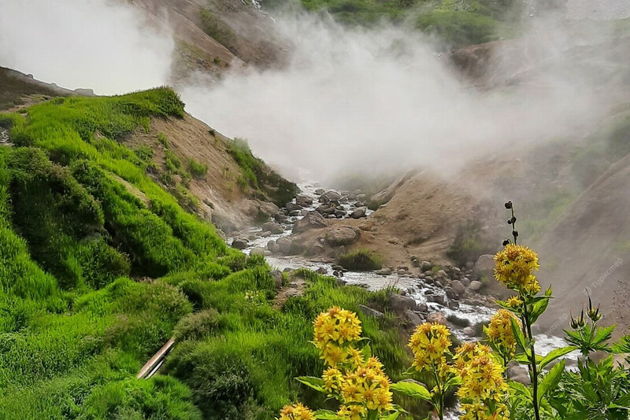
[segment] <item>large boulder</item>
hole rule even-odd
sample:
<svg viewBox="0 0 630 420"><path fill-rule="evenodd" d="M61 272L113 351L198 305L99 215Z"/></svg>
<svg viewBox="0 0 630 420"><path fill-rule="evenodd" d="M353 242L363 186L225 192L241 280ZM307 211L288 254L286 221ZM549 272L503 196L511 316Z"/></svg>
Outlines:
<svg viewBox="0 0 630 420"><path fill-rule="evenodd" d="M404 311L409 310L413 311L417 309L417 305L415 300L409 296L405 296L395 293L390 296L390 306L392 310L397 313L404 313Z"/></svg>
<svg viewBox="0 0 630 420"><path fill-rule="evenodd" d="M458 297L461 296L465 293L465 287L461 280L454 280L450 285L453 290L457 295Z"/></svg>
<svg viewBox="0 0 630 420"><path fill-rule="evenodd" d="M333 228L326 233L325 237L325 241L331 246L335 246L350 245L356 242L360 237L360 231L351 227L347 226L339 226Z"/></svg>
<svg viewBox="0 0 630 420"><path fill-rule="evenodd" d="M246 239L242 238L235 238L232 242L231 246L234 248L241 250L244 249L248 246L248 242Z"/></svg>
<svg viewBox="0 0 630 420"><path fill-rule="evenodd" d="M350 217L354 219L358 219L366 216L367 208L365 207L360 207L355 209L351 212Z"/></svg>
<svg viewBox="0 0 630 420"><path fill-rule="evenodd" d="M340 193L331 190L326 192L319 197L319 201L322 203L339 202L340 198L342 197Z"/></svg>
<svg viewBox="0 0 630 420"><path fill-rule="evenodd" d="M291 253L292 241L291 239L284 237L283 238L279 238L276 242L278 249L281 254L288 255Z"/></svg>
<svg viewBox="0 0 630 420"><path fill-rule="evenodd" d="M284 228L279 223L271 222L265 222L261 227L263 232L270 232L273 234L279 234L283 232Z"/></svg>
<svg viewBox="0 0 630 420"><path fill-rule="evenodd" d="M296 204L302 207L308 207L312 205L313 204L313 200L309 196L303 195L298 195L296 198Z"/></svg>
<svg viewBox="0 0 630 420"><path fill-rule="evenodd" d="M426 318L427 322L432 323L437 323L439 324L446 325L447 321L447 319L444 313L442 312L433 312L429 314L428 314Z"/></svg>
<svg viewBox="0 0 630 420"><path fill-rule="evenodd" d="M307 213L304 217L296 222L293 228L293 233L299 233L304 232L311 229L322 228L327 226L327 222L321 214L315 211Z"/></svg>

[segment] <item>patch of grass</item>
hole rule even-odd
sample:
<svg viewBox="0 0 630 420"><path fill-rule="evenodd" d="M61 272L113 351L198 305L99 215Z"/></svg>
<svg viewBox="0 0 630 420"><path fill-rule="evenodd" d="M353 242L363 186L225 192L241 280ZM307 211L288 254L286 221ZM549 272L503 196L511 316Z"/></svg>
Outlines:
<svg viewBox="0 0 630 420"><path fill-rule="evenodd" d="M204 178L207 173L208 169L207 165L206 165L191 158L188 163L188 168L192 176L196 178Z"/></svg>
<svg viewBox="0 0 630 420"><path fill-rule="evenodd" d="M220 43L233 53L237 53L236 46L237 37L234 31L224 22L211 11L208 9L202 9L200 15L202 28L205 33Z"/></svg>
<svg viewBox="0 0 630 420"><path fill-rule="evenodd" d="M372 251L363 249L359 249L342 255L338 259L338 264L349 270L356 271L367 271L382 269L382 258Z"/></svg>

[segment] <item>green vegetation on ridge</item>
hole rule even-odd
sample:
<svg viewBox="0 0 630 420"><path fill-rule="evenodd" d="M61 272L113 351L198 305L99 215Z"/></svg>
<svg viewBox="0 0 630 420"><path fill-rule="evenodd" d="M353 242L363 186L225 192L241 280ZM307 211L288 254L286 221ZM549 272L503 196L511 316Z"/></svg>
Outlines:
<svg viewBox="0 0 630 420"><path fill-rule="evenodd" d="M385 311L386 293L374 294L359 288L340 288L334 280L305 271L297 273L308 283L304 296L290 298L279 311L272 303L285 278L274 277L261 257L249 257L226 246L213 227L184 210L174 196L151 177L147 158L125 145L125 137L134 131L147 129L151 118L177 118L183 115L183 105L171 89L162 88L115 97L57 98L13 114L0 114L0 124L9 128L14 147L0 147L0 390L0 412L5 418L96 419L127 418L175 419L218 418L270 419L282 405L299 397L306 401L316 399L290 378L317 372L323 365L309 344L311 323L316 313L335 303L356 309L365 302ZM409 357L401 349L399 336L388 317L380 320L363 318L366 335L372 339L375 353L400 372ZM179 341L162 374L148 380L136 380L135 375L144 362L174 334ZM249 168L259 182L263 165L246 149L231 149L241 168ZM202 175L202 167L190 171Z"/></svg>

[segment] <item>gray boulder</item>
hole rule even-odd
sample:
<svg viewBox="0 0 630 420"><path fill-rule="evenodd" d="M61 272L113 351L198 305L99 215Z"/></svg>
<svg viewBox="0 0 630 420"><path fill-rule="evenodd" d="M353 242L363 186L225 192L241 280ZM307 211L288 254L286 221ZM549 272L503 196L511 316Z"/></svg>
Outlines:
<svg viewBox="0 0 630 420"><path fill-rule="evenodd" d="M360 207L355 209L350 213L350 217L354 219L358 219L364 217L366 217L367 208L365 207Z"/></svg>
<svg viewBox="0 0 630 420"><path fill-rule="evenodd" d="M360 304L359 307L360 311L366 315L369 316L376 318L383 318L384 314L381 312L369 307L362 304Z"/></svg>
<svg viewBox="0 0 630 420"><path fill-rule="evenodd" d="M360 231L351 227L345 226L339 226L327 231L325 237L325 241L331 246L337 246L350 245L356 242L360 237Z"/></svg>
<svg viewBox="0 0 630 420"><path fill-rule="evenodd" d="M472 291L479 291L482 287L482 283L479 281L475 280L471 282L469 288Z"/></svg>
<svg viewBox="0 0 630 420"><path fill-rule="evenodd" d="M417 305L415 300L409 296L405 296L397 294L392 294L390 297L390 305L393 311L398 313L402 313L407 310L413 311L417 309Z"/></svg>
<svg viewBox="0 0 630 420"><path fill-rule="evenodd" d="M305 195L298 195L296 198L296 204L302 207L307 207L311 206L313 203L313 199Z"/></svg>
<svg viewBox="0 0 630 420"><path fill-rule="evenodd" d="M231 245L232 247L240 250L245 249L248 245L249 243L247 239L239 238L237 238L233 240Z"/></svg>
<svg viewBox="0 0 630 420"><path fill-rule="evenodd" d="M307 213L304 217L296 222L293 228L293 233L299 233L304 232L311 229L322 228L327 226L327 222L321 214L315 211L310 211L312 212Z"/></svg>
<svg viewBox="0 0 630 420"><path fill-rule="evenodd" d="M319 201L322 203L339 202L339 200L343 197L338 192L334 191L331 190L324 193L319 197Z"/></svg>
<svg viewBox="0 0 630 420"><path fill-rule="evenodd" d="M279 234L283 232L284 228L279 223L271 222L265 222L261 227L263 232L267 231L272 233L273 234Z"/></svg>

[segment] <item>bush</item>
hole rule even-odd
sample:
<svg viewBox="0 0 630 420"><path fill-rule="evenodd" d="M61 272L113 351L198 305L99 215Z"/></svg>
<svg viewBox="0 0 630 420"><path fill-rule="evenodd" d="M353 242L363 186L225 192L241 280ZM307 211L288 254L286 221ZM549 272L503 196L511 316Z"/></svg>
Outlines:
<svg viewBox="0 0 630 420"><path fill-rule="evenodd" d="M204 178L207 173L208 169L207 165L204 164L197 161L193 159L190 159L189 162L188 168L193 177L198 178Z"/></svg>
<svg viewBox="0 0 630 420"><path fill-rule="evenodd" d="M213 309L209 309L196 313L190 314L184 317L179 321L174 330L174 336L178 341L189 340L198 340L211 335L221 328L221 323L219 315L217 311Z"/></svg>
<svg viewBox="0 0 630 420"><path fill-rule="evenodd" d="M122 418L126 419L183 420L201 419L201 414L192 402L191 393L189 389L174 378L162 376L157 376L147 380L129 379L118 381L110 382L95 388L86 400L79 416L82 419L103 419Z"/></svg>
<svg viewBox="0 0 630 420"><path fill-rule="evenodd" d="M382 269L382 258L372 251L368 250L360 249L341 255L338 259L338 263L346 269L354 271L367 271Z"/></svg>
<svg viewBox="0 0 630 420"><path fill-rule="evenodd" d="M455 238L447 251L447 256L458 264L462 266L469 262L475 263L478 258L481 255L493 252L494 248L482 230L480 223L475 221L468 221L458 227Z"/></svg>

